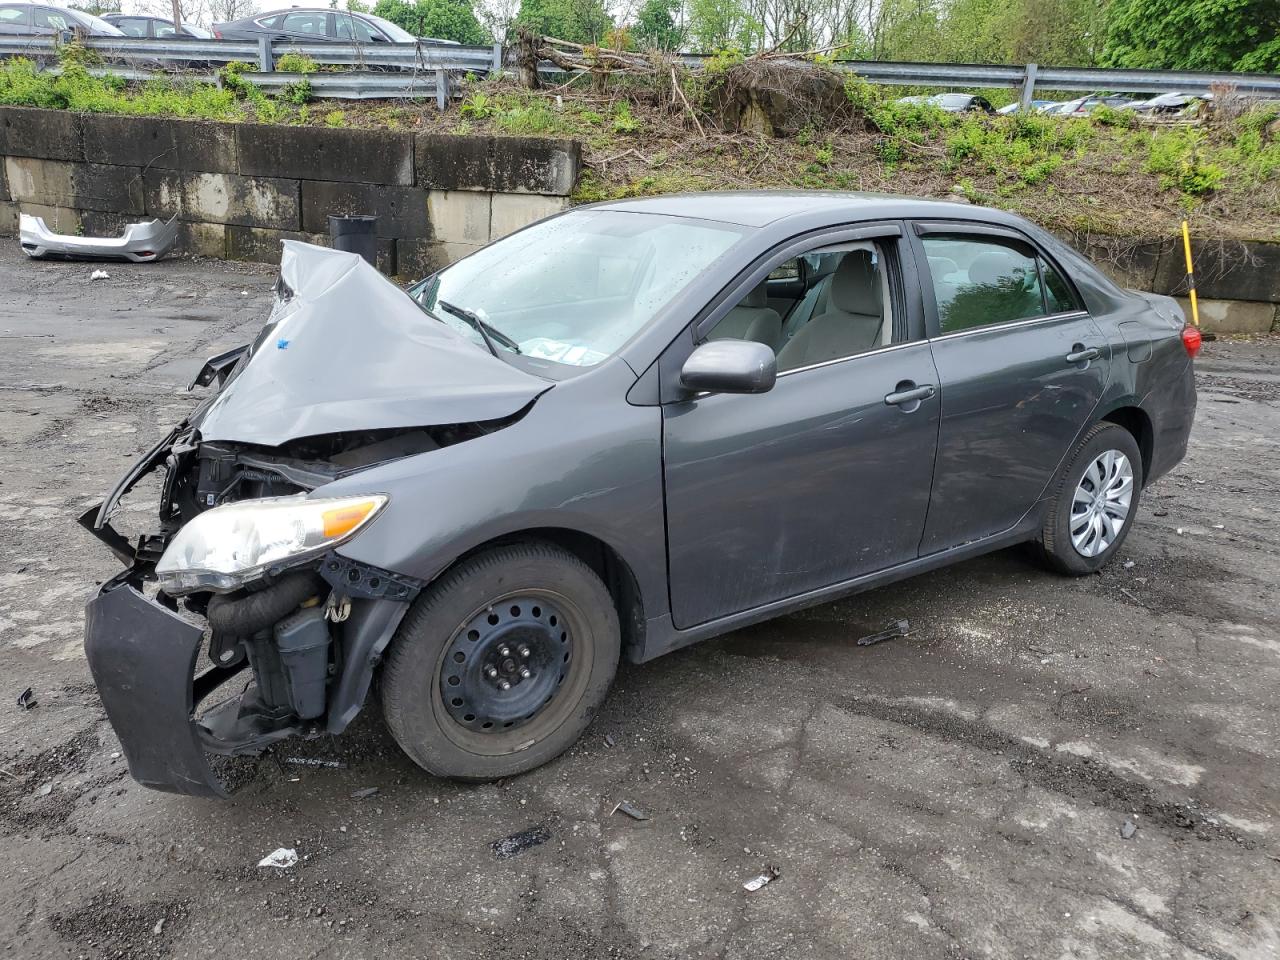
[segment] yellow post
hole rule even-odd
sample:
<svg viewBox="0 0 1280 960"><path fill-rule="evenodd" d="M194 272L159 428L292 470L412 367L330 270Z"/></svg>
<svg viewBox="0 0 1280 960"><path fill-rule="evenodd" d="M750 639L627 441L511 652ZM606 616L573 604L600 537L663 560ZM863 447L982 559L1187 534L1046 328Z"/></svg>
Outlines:
<svg viewBox="0 0 1280 960"><path fill-rule="evenodd" d="M1195 285L1188 222L1184 219L1182 223L1182 233L1186 264L1190 304L1191 302L1193 324L1198 328L1200 324L1198 310L1197 294Z"/></svg>

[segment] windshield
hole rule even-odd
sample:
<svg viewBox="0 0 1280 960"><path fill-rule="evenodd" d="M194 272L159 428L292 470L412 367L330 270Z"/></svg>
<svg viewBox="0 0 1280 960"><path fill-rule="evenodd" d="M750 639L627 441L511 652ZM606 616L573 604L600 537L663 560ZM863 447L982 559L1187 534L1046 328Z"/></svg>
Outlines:
<svg viewBox="0 0 1280 960"><path fill-rule="evenodd" d="M362 14L366 19L380 27L392 42L400 43L405 42L411 43L416 42L416 37L392 22L380 17L369 14Z"/></svg>
<svg viewBox="0 0 1280 960"><path fill-rule="evenodd" d="M124 36L123 32L112 24L94 15L81 11L67 11L87 26L100 33L113 36Z"/></svg>
<svg viewBox="0 0 1280 960"><path fill-rule="evenodd" d="M487 326L499 355L515 354L509 343L514 343L525 356L578 367L595 365L614 353L703 271L743 236L744 228L722 223L610 210L583 210L542 222L497 242L419 283L408 291L421 306L487 350L481 331L441 303L471 312Z"/></svg>

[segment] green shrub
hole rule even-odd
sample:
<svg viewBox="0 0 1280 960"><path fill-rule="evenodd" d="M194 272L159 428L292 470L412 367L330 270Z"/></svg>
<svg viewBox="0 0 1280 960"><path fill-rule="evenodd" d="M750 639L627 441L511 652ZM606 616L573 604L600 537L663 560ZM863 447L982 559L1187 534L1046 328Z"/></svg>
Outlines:
<svg viewBox="0 0 1280 960"><path fill-rule="evenodd" d="M626 135L638 132L641 127L641 122L633 115L629 101L618 101L614 108L611 128L614 133Z"/></svg>
<svg viewBox="0 0 1280 960"><path fill-rule="evenodd" d="M485 119L493 116L496 111L496 107L484 92L475 92L466 97L460 107L460 112L463 117L470 119Z"/></svg>
<svg viewBox="0 0 1280 960"><path fill-rule="evenodd" d="M308 55L297 52L287 52L280 56L276 63L276 70L280 72L308 75L316 72L318 68L316 62Z"/></svg>

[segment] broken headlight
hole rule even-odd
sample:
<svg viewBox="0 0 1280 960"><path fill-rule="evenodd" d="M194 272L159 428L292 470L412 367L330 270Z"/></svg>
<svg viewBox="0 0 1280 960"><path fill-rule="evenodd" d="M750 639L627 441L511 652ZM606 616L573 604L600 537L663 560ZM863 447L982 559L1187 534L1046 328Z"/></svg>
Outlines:
<svg viewBox="0 0 1280 960"><path fill-rule="evenodd" d="M295 561L322 553L349 538L375 516L388 501L385 495L311 500L303 496L256 499L227 504L200 513L178 531L155 568L162 589L171 596L206 590L225 593L260 577L269 566L284 561Z"/></svg>

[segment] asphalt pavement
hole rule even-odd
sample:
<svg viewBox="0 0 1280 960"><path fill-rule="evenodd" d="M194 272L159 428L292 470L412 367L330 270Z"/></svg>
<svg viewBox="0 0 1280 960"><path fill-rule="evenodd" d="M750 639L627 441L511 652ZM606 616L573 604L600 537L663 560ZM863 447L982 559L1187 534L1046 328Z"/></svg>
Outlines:
<svg viewBox="0 0 1280 960"><path fill-rule="evenodd" d="M270 306L271 270L209 261L106 266L109 279L91 280L92 265L27 262L8 240L0 253L0 938L9 957L250 957L615 958L1274 958L1280 955L1280 339L1210 342L1198 363L1200 407L1187 461L1147 491L1136 526L1116 561L1100 575L1070 580L1043 571L1014 549L735 633L623 672L588 736L560 760L521 778L474 787L433 780L401 756L373 704L342 738L287 744L259 761L235 800L218 803L154 793L132 782L94 690L81 649L84 601L119 565L73 519L197 400L184 389L205 357L249 339ZM906 617L910 635L861 648L855 639ZM295 848L300 861L288 870L256 865L276 848ZM612 810L624 799L651 816L643 822ZM131 518L145 526L146 496L128 504ZM751 892L746 880L777 876Z"/></svg>

